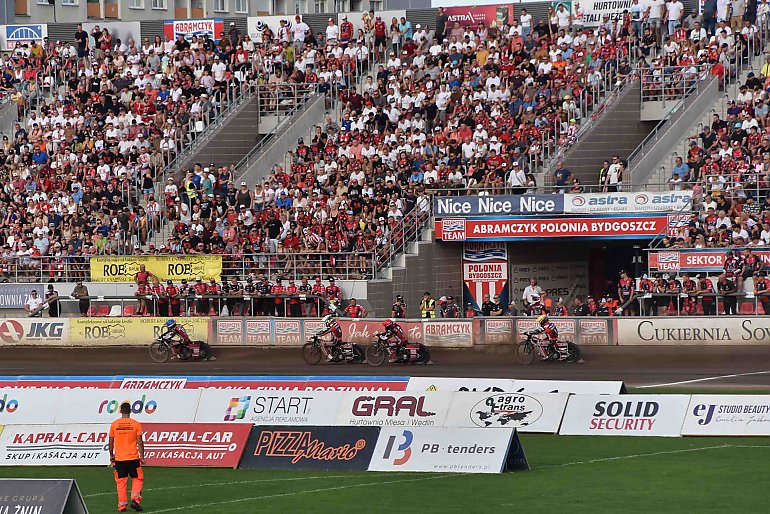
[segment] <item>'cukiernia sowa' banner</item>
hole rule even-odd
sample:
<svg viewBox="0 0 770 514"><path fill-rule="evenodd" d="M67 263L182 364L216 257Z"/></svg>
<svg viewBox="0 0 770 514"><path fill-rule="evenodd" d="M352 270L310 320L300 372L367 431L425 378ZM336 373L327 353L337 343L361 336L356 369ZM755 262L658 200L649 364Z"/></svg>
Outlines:
<svg viewBox="0 0 770 514"><path fill-rule="evenodd" d="M186 279L192 281L200 276L204 281L212 278L219 280L222 270L222 256L202 255L175 256L128 256L92 257L90 261L91 281L96 282L133 282L141 265L145 265L146 269L161 281L172 280L176 282Z"/></svg>

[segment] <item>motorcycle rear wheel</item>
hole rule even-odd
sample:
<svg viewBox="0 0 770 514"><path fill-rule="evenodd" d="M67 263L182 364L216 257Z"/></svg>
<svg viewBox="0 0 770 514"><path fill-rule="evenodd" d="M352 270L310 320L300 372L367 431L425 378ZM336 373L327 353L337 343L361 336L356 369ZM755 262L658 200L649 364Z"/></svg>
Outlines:
<svg viewBox="0 0 770 514"><path fill-rule="evenodd" d="M516 354L517 358L521 364L528 365L534 361L536 352L533 344L525 341L518 344L516 348Z"/></svg>
<svg viewBox="0 0 770 514"><path fill-rule="evenodd" d="M373 366L380 366L386 362L388 358L388 353L386 349L382 345L378 344L372 344L367 347L366 352L366 358L369 364Z"/></svg>
<svg viewBox="0 0 770 514"><path fill-rule="evenodd" d="M210 346L206 343L202 342L198 342L200 346L199 347L199 360L208 360L211 356L211 350Z"/></svg>
<svg viewBox="0 0 770 514"><path fill-rule="evenodd" d="M167 362L171 353L169 346L164 342L160 341L156 341L150 344L149 350L150 356L153 361L160 363Z"/></svg>
<svg viewBox="0 0 770 514"><path fill-rule="evenodd" d="M566 361L574 363L574 362L578 362L582 361L582 353L580 349L576 344L572 342L568 342L568 351L567 349L568 355Z"/></svg>
<svg viewBox="0 0 770 514"><path fill-rule="evenodd" d="M181 360L186 361L192 358L193 353L189 346L182 344L184 345L180 345L179 350L178 358Z"/></svg>
<svg viewBox="0 0 770 514"><path fill-rule="evenodd" d="M303 345L302 350L303 360L304 358L305 362L311 365L316 365L320 363L322 355L321 347L317 344L312 342L308 342Z"/></svg>

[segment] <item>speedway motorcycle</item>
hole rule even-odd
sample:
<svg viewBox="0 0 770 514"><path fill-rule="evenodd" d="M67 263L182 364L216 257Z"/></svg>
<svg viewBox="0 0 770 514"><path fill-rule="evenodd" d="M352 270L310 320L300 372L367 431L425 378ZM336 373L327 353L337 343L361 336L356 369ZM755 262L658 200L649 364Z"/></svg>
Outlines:
<svg viewBox="0 0 770 514"><path fill-rule="evenodd" d="M150 345L149 353L153 361L161 363L169 360L172 356L184 361L191 360L213 360L211 349L209 345L202 341L190 341L189 344L166 335L162 335Z"/></svg>
<svg viewBox="0 0 770 514"><path fill-rule="evenodd" d="M398 345L394 342L389 340L384 334L376 333L377 339L366 349L366 356L369 363L374 366L380 366L389 360L391 353L395 353L396 363L432 364L429 351L427 347L420 343L407 342L405 345Z"/></svg>
<svg viewBox="0 0 770 514"><path fill-rule="evenodd" d="M328 362L335 363L339 363L345 361L349 363L365 363L365 354L361 347L354 343L343 343L337 346L332 345L322 340L315 334L303 345L302 350L303 358L308 364L315 365L319 364L322 358ZM331 354L332 360L328 359Z"/></svg>
<svg viewBox="0 0 770 514"><path fill-rule="evenodd" d="M548 340L535 336L541 332L529 331L524 334L527 338L516 346L516 355L519 362L526 365L532 363L537 355L544 361L559 361L560 354L555 344L550 344ZM567 342L568 345L566 362L583 362L580 348L572 342Z"/></svg>

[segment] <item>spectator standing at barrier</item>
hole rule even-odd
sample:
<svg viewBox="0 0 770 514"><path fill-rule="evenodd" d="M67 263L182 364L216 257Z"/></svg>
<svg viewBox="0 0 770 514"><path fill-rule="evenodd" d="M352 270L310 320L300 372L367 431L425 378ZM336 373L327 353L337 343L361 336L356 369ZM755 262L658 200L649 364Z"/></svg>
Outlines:
<svg viewBox="0 0 770 514"><path fill-rule="evenodd" d="M244 315L255 316L257 311L257 303L258 301L255 297L257 293L257 288L252 276L247 276L246 283L243 287L244 300L243 305L244 311Z"/></svg>
<svg viewBox="0 0 770 514"><path fill-rule="evenodd" d="M754 278L754 293L762 307L764 315L770 315L770 279L767 278L764 271L758 271Z"/></svg>
<svg viewBox="0 0 770 514"><path fill-rule="evenodd" d="M716 297L714 294L714 287L711 280L705 275L696 275L697 285L697 294L701 299L701 303L703 314L707 316L712 316L716 315Z"/></svg>
<svg viewBox="0 0 770 514"><path fill-rule="evenodd" d="M618 299L621 306L625 306L625 310L629 311L629 315L636 315L637 310L635 303L631 301L636 291L635 290L634 280L630 278L624 269L620 274L620 278L618 282L618 287L617 291L618 295Z"/></svg>
<svg viewBox="0 0 770 514"><path fill-rule="evenodd" d="M430 292L426 291L424 294L420 304L420 308L421 318L428 319L436 317L436 301L432 297ZM488 294L487 297L488 300Z"/></svg>
<svg viewBox="0 0 770 514"><path fill-rule="evenodd" d="M48 305L48 311L50 317L59 317L61 313L60 308L59 293L55 290L53 285L50 283L47 287L47 290L45 294L45 301Z"/></svg>
<svg viewBox="0 0 770 514"><path fill-rule="evenodd" d="M30 295L25 303L24 308L31 316L36 317L42 317L42 308L44 304L43 299L39 297L37 290L33 289L30 293Z"/></svg>
<svg viewBox="0 0 770 514"><path fill-rule="evenodd" d="M391 313L391 317L399 319L405 318L406 310L406 304L403 299L402 295L397 295L393 304L392 305Z"/></svg>
<svg viewBox="0 0 770 514"><path fill-rule="evenodd" d="M449 319L455 319L460 317L459 308L453 296L449 295L445 306L443 310L443 317Z"/></svg>
<svg viewBox="0 0 770 514"><path fill-rule="evenodd" d="M78 305L81 316L87 316L90 305L89 293L87 287L83 283L83 279L77 279L76 285L71 294L72 298L78 299Z"/></svg>
<svg viewBox="0 0 770 514"><path fill-rule="evenodd" d="M312 288L312 294L316 295L320 297L326 297L326 289L322 282L321 277L316 276ZM320 316L322 311L322 303L320 299L316 299L314 302L315 309L314 316Z"/></svg>
<svg viewBox="0 0 770 514"><path fill-rule="evenodd" d="M144 476L142 466L144 462L144 452L143 431L141 423L131 418L131 403L123 402L120 406L121 417L111 423L109 431L108 447L110 459L110 464L114 469L114 478L116 483L118 499L118 512L126 512L129 505L136 511L144 511L141 505ZM128 478L131 477L131 495L130 504L127 492Z"/></svg>
<svg viewBox="0 0 770 514"><path fill-rule="evenodd" d="M236 276L232 276L229 282L227 281L223 281L222 290L222 294L226 296L225 303L229 316L243 315L243 310L241 306L241 301L237 297L242 295L243 291L241 286Z"/></svg>
<svg viewBox="0 0 770 514"><path fill-rule="evenodd" d="M174 317L178 317L181 311L180 306L181 305L179 288L174 285L172 280L167 280L165 291L165 295L168 299L169 303L170 315Z"/></svg>
<svg viewBox="0 0 770 514"><path fill-rule="evenodd" d="M588 316L589 314L588 308L582 295L578 295L573 301L574 306L573 311L573 316Z"/></svg>
<svg viewBox="0 0 770 514"><path fill-rule="evenodd" d="M519 315L518 309L517 309L515 300L511 300L504 311L503 315L506 316L512 316L514 317Z"/></svg>
<svg viewBox="0 0 770 514"><path fill-rule="evenodd" d="M195 314L199 316L204 316L208 314L210 304L209 299L204 297L207 293L207 285L202 281L202 277L196 277L195 284L193 287L195 298Z"/></svg>
<svg viewBox="0 0 770 514"><path fill-rule="evenodd" d="M362 318L366 317L367 313L366 309L362 306L358 304L355 298L351 298L348 305L345 309L346 316L353 318Z"/></svg>
<svg viewBox="0 0 770 514"><path fill-rule="evenodd" d="M258 307L259 315L266 316L270 316L274 315L275 304L272 298L267 297L272 294L273 285L269 281L268 276L262 275L257 286L257 291L260 297L258 301Z"/></svg>
<svg viewBox="0 0 770 514"><path fill-rule="evenodd" d="M286 316L285 305L284 299L281 296L285 294L285 288L282 282L282 278L277 276L275 284L271 287L271 294L276 297L271 301L274 305L273 309L273 313L275 316L284 317Z"/></svg>
<svg viewBox="0 0 770 514"><path fill-rule="evenodd" d="M476 312L474 308L472 303L467 303L465 307L465 311L464 316L466 318L475 318L476 316Z"/></svg>
<svg viewBox="0 0 770 514"><path fill-rule="evenodd" d="M134 280L137 285L149 285L151 279L154 275L150 272L146 270L146 266L140 263L139 270L135 275Z"/></svg>
<svg viewBox="0 0 770 514"><path fill-rule="evenodd" d="M151 287L152 301L151 305L152 309L152 314L156 316L167 317L169 316L169 300L165 288L161 284L157 277L153 277L153 282Z"/></svg>
<svg viewBox="0 0 770 514"><path fill-rule="evenodd" d="M561 316L568 316L568 312L566 307L563 303L563 298L559 297L557 300L555 305L551 307L550 311L550 315L558 317Z"/></svg>
<svg viewBox="0 0 770 514"><path fill-rule="evenodd" d="M148 298L151 292L148 284L143 282L137 285L136 293L135 291L134 295L137 300L137 308L134 315L141 316L145 316L149 314L147 303L148 302Z"/></svg>
<svg viewBox="0 0 770 514"><path fill-rule="evenodd" d="M482 316L491 316L492 311L494 307L494 303L491 300L489 294L483 294L483 300L481 306L481 312Z"/></svg>
<svg viewBox="0 0 770 514"><path fill-rule="evenodd" d="M285 288L284 294L288 295L290 296L287 301L288 306L286 315L292 317L301 317L301 302L297 295L299 294L299 289L294 279L289 279L288 285Z"/></svg>
<svg viewBox="0 0 770 514"><path fill-rule="evenodd" d="M734 315L736 314L737 300L736 296L737 290L735 283L727 278L724 273L719 276L717 284L717 290L722 299L723 305L723 314Z"/></svg>
<svg viewBox="0 0 770 514"><path fill-rule="evenodd" d="M654 301L652 295L655 286L653 281L649 279L648 274L643 274L639 282L639 291L641 295L640 302L640 316L653 316L657 315Z"/></svg>
<svg viewBox="0 0 770 514"><path fill-rule="evenodd" d="M527 308L535 301L534 298L537 297L538 302L543 292L541 287L538 284L536 278L531 278L528 286L524 290L522 295L522 299L524 303L524 307Z"/></svg>
<svg viewBox="0 0 770 514"><path fill-rule="evenodd" d="M334 277L329 277L329 285L325 289L325 295L329 302L333 302L338 305L342 298L342 291L340 287L336 285L336 281Z"/></svg>

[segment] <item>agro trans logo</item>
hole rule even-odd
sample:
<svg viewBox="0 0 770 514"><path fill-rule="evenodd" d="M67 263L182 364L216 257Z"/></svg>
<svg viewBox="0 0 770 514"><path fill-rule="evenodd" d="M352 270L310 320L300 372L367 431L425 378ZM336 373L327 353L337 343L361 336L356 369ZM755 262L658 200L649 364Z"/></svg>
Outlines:
<svg viewBox="0 0 770 514"><path fill-rule="evenodd" d="M404 430L401 436L404 440L395 447L398 437L394 435L388 438L388 442L384 451L383 456L383 460L392 460L393 465L399 466L408 462L412 454L411 445L413 441L413 432L409 430Z"/></svg>
<svg viewBox="0 0 770 514"><path fill-rule="evenodd" d="M122 401L114 400L103 400L100 404L98 411L99 414L107 413L108 414L116 414L119 410L121 403L130 403L131 407L131 412L136 415L143 414L152 415L157 409L158 405L155 400L147 400L147 395L142 395L142 397L132 402L127 399Z"/></svg>
<svg viewBox="0 0 770 514"><path fill-rule="evenodd" d="M231 398L224 416L224 421L234 421L244 419L250 403L251 396L245 396Z"/></svg>
<svg viewBox="0 0 770 514"><path fill-rule="evenodd" d="M500 394L491 396L480 401L473 407L470 416L473 423L480 427L512 427L516 428L527 426L537 421L543 415L543 405L533 397L522 394Z"/></svg>

